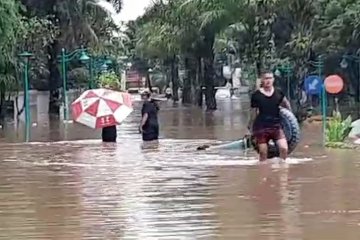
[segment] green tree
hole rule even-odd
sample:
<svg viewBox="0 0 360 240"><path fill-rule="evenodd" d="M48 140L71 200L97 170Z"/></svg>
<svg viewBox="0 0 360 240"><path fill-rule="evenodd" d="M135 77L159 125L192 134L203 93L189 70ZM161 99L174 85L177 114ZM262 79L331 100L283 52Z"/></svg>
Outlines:
<svg viewBox="0 0 360 240"><path fill-rule="evenodd" d="M128 35L131 40L128 47L138 51L130 51L133 59L141 59L145 66L160 64L162 69L168 69L172 59L176 59L175 65L186 70L183 85L183 102L187 103L202 99L200 95L202 85L206 87L206 105L209 110L216 109L216 104L214 96L217 77L214 66L225 61L229 55L235 56L246 74L255 79L254 72L259 73L261 69L273 69L278 65L286 62L293 66L293 86L300 87L305 76L312 73L314 69L309 62L316 60L321 54L325 60L325 73L339 73L339 58L343 53L354 54L359 50L360 17L359 13L360 5L357 1L349 0L317 0L313 1L303 0L250 0L246 1L230 0L213 0L209 1L195 0L171 0L167 1L158 1L146 11L145 15L130 25L132 34ZM354 60L347 71L350 79L348 86L350 92L360 88L357 80L360 75Z"/></svg>
<svg viewBox="0 0 360 240"><path fill-rule="evenodd" d="M0 2L0 53L1 57L0 62L0 97L1 115L5 115L3 109L6 93L14 89L16 85L16 70L17 58L16 43L21 33L22 27L21 17L20 13L21 7L19 3L15 1L11 0L4 0Z"/></svg>
<svg viewBox="0 0 360 240"><path fill-rule="evenodd" d="M119 29L114 23L106 10L99 5L96 0L53 0L49 1L29 0L22 0L28 10L27 15L29 18L35 16L48 19L52 24L54 28L59 29L53 36L52 41L46 46L47 57L46 57L48 73L48 89L50 90L49 109L50 113L59 114L59 100L60 96L59 89L61 87L60 74L58 66L58 57L63 47L70 51L83 45L92 49L96 52L102 52L104 43L108 44L112 36L114 31ZM110 1L114 4L116 10L120 10L121 5L121 1L117 0Z"/></svg>

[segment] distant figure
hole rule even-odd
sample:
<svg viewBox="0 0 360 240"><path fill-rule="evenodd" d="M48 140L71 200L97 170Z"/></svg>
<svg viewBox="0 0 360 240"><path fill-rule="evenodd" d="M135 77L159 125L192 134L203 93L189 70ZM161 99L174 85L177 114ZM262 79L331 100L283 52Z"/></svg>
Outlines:
<svg viewBox="0 0 360 240"><path fill-rule="evenodd" d="M169 99L172 97L172 91L170 87L167 87L165 91L165 96L168 100Z"/></svg>
<svg viewBox="0 0 360 240"><path fill-rule="evenodd" d="M141 97L144 102L142 108L142 112L141 110L142 117L139 129L140 133L142 133L142 137L143 141L151 141L158 140L159 134L159 129L158 116L159 107L155 100L151 99L151 94L149 91L145 91L141 93Z"/></svg>
<svg viewBox="0 0 360 240"><path fill-rule="evenodd" d="M105 142L116 142L117 135L117 131L116 126L108 126L110 127L106 127L102 128L102 141Z"/></svg>

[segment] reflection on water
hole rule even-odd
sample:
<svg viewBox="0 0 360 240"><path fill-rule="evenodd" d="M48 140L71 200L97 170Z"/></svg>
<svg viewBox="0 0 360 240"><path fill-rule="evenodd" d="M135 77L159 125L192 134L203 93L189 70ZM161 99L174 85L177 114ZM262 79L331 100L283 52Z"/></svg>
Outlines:
<svg viewBox="0 0 360 240"><path fill-rule="evenodd" d="M78 239L224 239L315 239L359 239L360 202L357 197L360 187L359 159L354 153L347 151L335 151L325 152L316 146L320 134L310 127L306 127L303 142L291 159L285 163L274 160L266 164L258 164L254 153L247 154L235 151L213 151L195 152L196 146L223 140L236 139L244 133L247 119L246 107L237 102L219 104L221 109L214 113L205 113L196 108L190 109L173 107L170 103L164 103L160 118L162 125L162 138L158 146L143 148L136 130L139 118L138 111L119 128L119 142L115 144L104 144L97 140L83 140L99 138L99 133L74 124L62 125L53 120L50 124L42 123L32 130L32 144L2 143L0 147L0 214L0 239L8 240L59 239L63 240ZM3 131L7 135L2 141L20 141L22 136L8 128Z"/></svg>

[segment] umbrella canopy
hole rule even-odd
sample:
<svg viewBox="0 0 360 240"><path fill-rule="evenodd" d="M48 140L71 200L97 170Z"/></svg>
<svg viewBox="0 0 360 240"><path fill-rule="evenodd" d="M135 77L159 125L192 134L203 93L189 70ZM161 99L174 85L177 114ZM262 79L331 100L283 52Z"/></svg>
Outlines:
<svg viewBox="0 0 360 240"><path fill-rule="evenodd" d="M77 99L73 102L71 106L72 112L72 116L74 121L95 129L96 128L100 128L117 125L124 121L127 116L133 111L132 103L130 94L106 89L93 89L86 91Z"/></svg>

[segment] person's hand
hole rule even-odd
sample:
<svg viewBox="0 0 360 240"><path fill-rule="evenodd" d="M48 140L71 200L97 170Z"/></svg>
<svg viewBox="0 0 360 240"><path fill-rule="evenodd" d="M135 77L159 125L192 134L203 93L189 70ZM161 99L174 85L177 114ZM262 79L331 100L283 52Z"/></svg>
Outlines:
<svg viewBox="0 0 360 240"><path fill-rule="evenodd" d="M139 126L139 130L138 128L140 134L141 133L143 132L142 126Z"/></svg>

